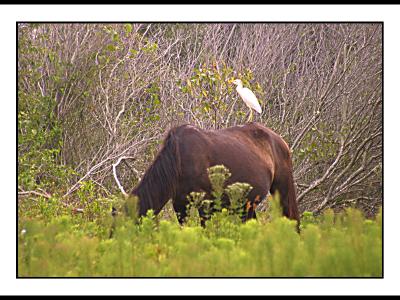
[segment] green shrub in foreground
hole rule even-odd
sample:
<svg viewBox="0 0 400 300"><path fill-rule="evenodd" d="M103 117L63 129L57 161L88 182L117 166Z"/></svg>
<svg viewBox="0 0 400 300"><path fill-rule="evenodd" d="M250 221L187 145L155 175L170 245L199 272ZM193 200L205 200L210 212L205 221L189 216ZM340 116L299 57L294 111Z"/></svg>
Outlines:
<svg viewBox="0 0 400 300"><path fill-rule="evenodd" d="M89 221L81 228L77 228L73 216L60 216L49 223L44 221L32 220L20 222L18 241L18 277L51 276L94 277L99 276L163 276L205 276L209 277L216 276L277 276L322 276L382 277L382 216L380 212L375 220L366 220L358 210L349 209L338 215L329 210L322 216L307 223L299 235L295 229L295 222L282 217L261 215L259 220L252 220L245 223L237 222L225 209L213 215L204 228L194 224L180 227L176 222L157 219L151 212L138 223L122 216L118 220L113 237L109 239L105 234L90 235L90 224L96 224ZM272 210L276 209L273 201Z"/></svg>

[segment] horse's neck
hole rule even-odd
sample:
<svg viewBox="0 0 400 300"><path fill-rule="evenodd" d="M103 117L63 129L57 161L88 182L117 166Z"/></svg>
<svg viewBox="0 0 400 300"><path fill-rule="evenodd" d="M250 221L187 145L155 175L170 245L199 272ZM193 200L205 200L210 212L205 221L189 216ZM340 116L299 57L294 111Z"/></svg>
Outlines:
<svg viewBox="0 0 400 300"><path fill-rule="evenodd" d="M141 216L145 215L148 210L152 209L156 215L159 213L162 208L172 196L170 192L169 194L163 187L163 183L157 182L157 178L144 178L132 192L132 194L138 197L139 203L139 215Z"/></svg>
<svg viewBox="0 0 400 300"><path fill-rule="evenodd" d="M174 196L179 181L180 173L180 159L176 137L174 133L171 130L164 142L163 147L152 164L147 171L139 185L132 191L139 199L139 215L145 215L148 209L153 209L156 215L170 198Z"/></svg>

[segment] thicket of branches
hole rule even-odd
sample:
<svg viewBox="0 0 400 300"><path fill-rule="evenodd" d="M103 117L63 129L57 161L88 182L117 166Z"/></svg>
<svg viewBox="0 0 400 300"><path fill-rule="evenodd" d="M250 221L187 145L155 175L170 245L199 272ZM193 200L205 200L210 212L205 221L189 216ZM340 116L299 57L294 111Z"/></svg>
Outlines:
<svg viewBox="0 0 400 300"><path fill-rule="evenodd" d="M234 24L18 24L18 187L20 196L36 194L48 197L58 195L68 201L81 184L90 181L103 193L110 194L119 191L112 174L114 165L125 189L130 190L151 162L167 129L183 123L190 123L208 129L227 127L244 123L247 110L228 80L239 77L257 94L264 112L256 119L283 136L292 149L297 192L300 209L318 212L326 208L340 208L350 205L361 207L368 214L375 214L382 201L382 24Z"/></svg>

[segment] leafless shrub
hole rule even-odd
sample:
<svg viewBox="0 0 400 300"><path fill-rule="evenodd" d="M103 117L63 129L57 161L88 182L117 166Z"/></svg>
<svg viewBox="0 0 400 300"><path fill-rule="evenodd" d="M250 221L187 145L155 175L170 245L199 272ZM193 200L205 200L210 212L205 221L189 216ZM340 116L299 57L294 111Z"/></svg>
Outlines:
<svg viewBox="0 0 400 300"><path fill-rule="evenodd" d="M299 203L302 210L320 211L328 207L339 208L349 205L359 205L368 213L375 213L382 200L382 24L167 24L49 24L19 29L20 33L28 31L32 44L46 49L30 57L41 66L41 78L22 78L19 89L38 92L58 100L55 112L63 124L62 163L73 166L77 174L65 195L72 193L83 180L91 179L104 189L113 191L117 188L112 176L112 166L122 157L127 157L118 166L122 185L129 188L141 176L153 157L165 131L185 121L212 129L211 123L193 113L196 100L184 94L178 87L177 81L189 79L195 68L204 65L231 66L238 74L247 69L253 70L254 81L261 85L263 92L258 95L263 107L263 114L257 119L282 135L292 148ZM31 66L19 58L18 71L22 72ZM242 121L232 116L223 126L237 124ZM239 102L234 95L232 110L238 109Z"/></svg>

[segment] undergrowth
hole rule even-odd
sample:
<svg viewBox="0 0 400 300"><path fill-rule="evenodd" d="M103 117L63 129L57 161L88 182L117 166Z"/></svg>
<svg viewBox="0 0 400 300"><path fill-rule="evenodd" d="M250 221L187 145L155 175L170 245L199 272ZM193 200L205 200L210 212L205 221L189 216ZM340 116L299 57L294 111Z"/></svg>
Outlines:
<svg viewBox="0 0 400 300"><path fill-rule="evenodd" d="M117 197L102 199L97 199L87 183L78 194L85 209L78 213L73 209L61 205L58 199L38 199L29 212L20 208L18 224L18 277L25 277L382 277L382 211L373 219L366 219L358 209L349 208L337 214L328 209L318 217L309 212L302 213L300 234L296 230L296 222L282 216L278 197L269 197L269 211L257 212L257 218L243 223L237 212L239 197L243 197L251 188L247 185L233 185L224 189L217 187L216 198L225 193L234 198L233 208L229 206L213 211L205 226L201 226L197 209L199 205L210 204L211 200L204 199L204 194L192 194L186 223L181 227L175 217L166 211L156 217L151 210L139 221L135 216L135 199L126 203ZM116 217L111 216L111 206L118 207L119 212Z"/></svg>

